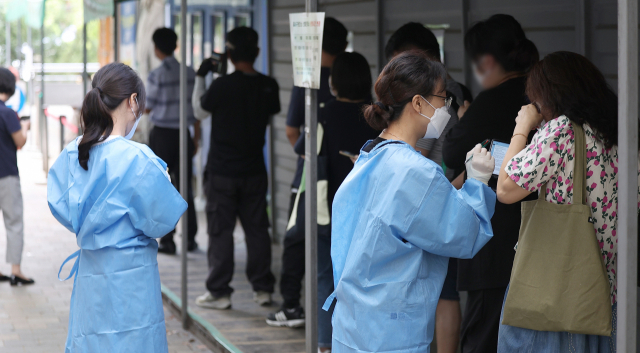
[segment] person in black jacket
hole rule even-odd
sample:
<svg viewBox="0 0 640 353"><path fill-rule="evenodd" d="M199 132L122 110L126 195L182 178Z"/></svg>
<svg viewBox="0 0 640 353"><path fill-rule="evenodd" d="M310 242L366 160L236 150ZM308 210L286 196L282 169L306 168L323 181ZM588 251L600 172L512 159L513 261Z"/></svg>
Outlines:
<svg viewBox="0 0 640 353"><path fill-rule="evenodd" d="M207 292L196 299L196 304L201 307L215 309L231 309L231 295L234 290L230 285L234 272L234 243L233 234L238 217L244 230L247 249L247 262L246 273L254 292L254 301L261 306L270 305L276 277L271 273L271 239L268 231L269 225L266 200L268 178L263 153L266 129L273 115L280 111L279 86L275 79L259 73L253 66L259 52L257 31L247 27L237 27L227 34L227 53L236 70L232 73L215 79L200 99L194 110L202 112L195 115L201 117L211 114L211 139L205 175L204 188L207 199L206 209L209 239L208 250L209 273L206 282ZM205 77L209 70L216 71L212 59L206 59L197 72L196 93L202 92Z"/></svg>
<svg viewBox="0 0 640 353"><path fill-rule="evenodd" d="M443 151L443 159L447 167L459 171L463 171L467 151L487 139L510 141L515 125L515 119L521 107L529 103L525 93L526 73L540 58L535 44L525 37L522 27L512 16L499 14L477 23L464 36L465 50L472 61L477 81L485 90L478 95L472 104L462 106L459 111L460 120L446 135ZM492 222L495 237L471 260L458 260L458 290L468 291L468 300L462 323L461 346L463 353L478 352L496 352L500 314L505 292L509 281L515 253L513 249L518 239L521 216L519 203L508 205L497 202ZM489 184L495 190L497 178L492 178Z"/></svg>
<svg viewBox="0 0 640 353"><path fill-rule="evenodd" d="M363 115L364 106L371 103L371 94L372 82L370 66L362 54L345 52L337 56L334 60L328 80L331 94L335 97L319 107L318 120L324 131L319 155L326 157L327 179L327 196L330 215L334 197L339 187L353 168L354 161L339 152L346 152L356 155L367 141L375 139L380 133L369 126ZM331 350L332 336L331 318L333 311L325 311L321 309L324 301L334 290L333 272L331 258L331 235L318 233L318 265L317 269L318 287L318 340L319 352L326 352ZM290 309L283 305L279 312L268 314L267 324L278 327L293 326L298 322ZM295 153L302 156L305 151L305 138L302 134L294 146ZM304 271L304 266L295 269L302 275ZM304 243L300 244L299 252L304 252ZM283 258L283 263L292 263Z"/></svg>

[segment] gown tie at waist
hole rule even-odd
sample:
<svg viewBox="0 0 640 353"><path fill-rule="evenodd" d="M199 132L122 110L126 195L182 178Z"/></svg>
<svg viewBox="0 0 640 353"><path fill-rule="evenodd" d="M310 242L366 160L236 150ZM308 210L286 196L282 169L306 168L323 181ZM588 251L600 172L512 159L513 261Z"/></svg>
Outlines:
<svg viewBox="0 0 640 353"><path fill-rule="evenodd" d="M59 281L65 281L71 278L77 272L78 266L79 255L81 250L78 250L71 255L65 260L61 266L59 271L58 276ZM66 263L73 259L74 258L76 258L70 273L68 277L64 279L60 279L60 274L62 270Z"/></svg>

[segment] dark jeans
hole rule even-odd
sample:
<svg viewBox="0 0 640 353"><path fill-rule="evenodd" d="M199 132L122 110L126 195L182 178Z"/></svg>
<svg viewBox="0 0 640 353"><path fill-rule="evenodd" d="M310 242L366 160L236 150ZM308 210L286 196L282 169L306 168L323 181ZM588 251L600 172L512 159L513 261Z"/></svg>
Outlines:
<svg viewBox="0 0 640 353"><path fill-rule="evenodd" d="M179 190L180 180L180 164L179 129L162 128L157 126L152 128L149 138L149 146L151 150L167 164L168 172L171 177L172 184ZM189 244L193 244L198 229L197 222L192 185L192 173L193 167L192 158L194 154L195 147L190 134L188 140L188 154L191 158L188 158L187 175L188 181L188 196L187 200L188 206L187 212L188 222L188 240ZM159 240L161 244L173 243L174 229Z"/></svg>
<svg viewBox="0 0 640 353"><path fill-rule="evenodd" d="M218 297L231 294L234 290L230 286L234 271L234 244L233 233L238 216L244 230L247 249L247 259L246 274L252 285L254 291L262 291L273 293L275 278L271 271L271 241L268 231L269 224L266 206L266 196L268 185L267 174L261 174L256 176L232 178L214 175L208 175L205 180L205 192L207 196L207 216L209 241L208 250L209 273L206 283L206 287L213 296Z"/></svg>
<svg viewBox="0 0 640 353"><path fill-rule="evenodd" d="M507 287L468 291L468 299L463 317L461 332L461 351L464 353L486 353L497 352L498 336L502 306Z"/></svg>
<svg viewBox="0 0 640 353"><path fill-rule="evenodd" d="M302 283L305 272L305 243L304 232L292 232L285 237L283 247L281 280L280 283L280 289L284 302L283 306L286 308L295 308L300 306ZM318 343L319 347L331 347L332 339L332 328L331 319L335 303L328 312L321 309L325 301L334 290L333 273L331 258L331 237L318 235L318 247L317 245L318 259L317 277L318 285ZM292 194L290 214L293 207L293 203L296 194Z"/></svg>

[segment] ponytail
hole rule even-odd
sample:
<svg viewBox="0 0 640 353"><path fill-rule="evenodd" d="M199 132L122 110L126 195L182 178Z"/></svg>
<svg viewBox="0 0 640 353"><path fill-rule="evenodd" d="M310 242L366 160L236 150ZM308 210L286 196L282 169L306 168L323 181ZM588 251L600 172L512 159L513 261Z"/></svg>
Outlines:
<svg viewBox="0 0 640 353"><path fill-rule="evenodd" d="M79 159L79 163L83 169L88 170L89 150L97 143L102 141L111 134L114 127L110 109L105 104L102 99L99 87L95 87L87 93L83 102L81 110L81 123L84 133L78 147ZM87 123L89 119L91 123Z"/></svg>
<svg viewBox="0 0 640 353"><path fill-rule="evenodd" d="M111 63L101 68L94 76L92 83L92 88L85 97L81 109L81 126L84 133L78 147L78 158L80 166L87 171L91 148L98 143L105 140L112 132L114 127L112 113L124 100L129 98L133 94L137 92L138 112L143 112L145 108L146 95L142 81L132 68L122 63Z"/></svg>

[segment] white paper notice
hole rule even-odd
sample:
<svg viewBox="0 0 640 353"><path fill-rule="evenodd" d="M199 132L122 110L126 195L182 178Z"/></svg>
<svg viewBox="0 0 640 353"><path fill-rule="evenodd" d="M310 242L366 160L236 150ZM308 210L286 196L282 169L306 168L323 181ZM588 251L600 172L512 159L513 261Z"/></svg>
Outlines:
<svg viewBox="0 0 640 353"><path fill-rule="evenodd" d="M291 45L294 80L294 85L307 88L319 89L320 85L321 57L323 32L325 13L321 12L315 13L290 13L290 22Z"/></svg>

